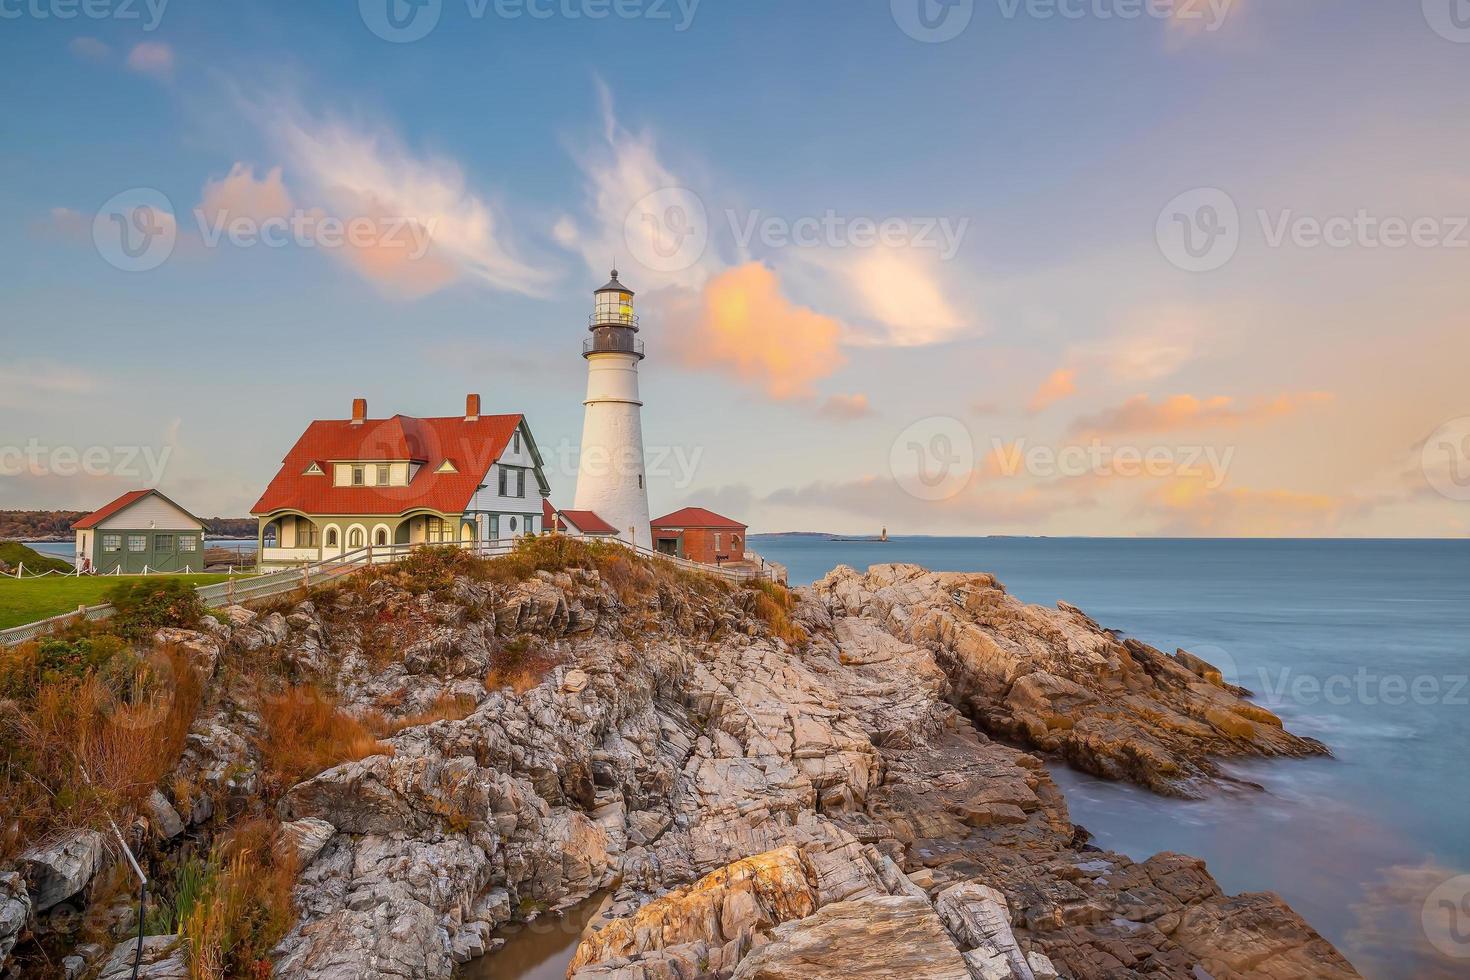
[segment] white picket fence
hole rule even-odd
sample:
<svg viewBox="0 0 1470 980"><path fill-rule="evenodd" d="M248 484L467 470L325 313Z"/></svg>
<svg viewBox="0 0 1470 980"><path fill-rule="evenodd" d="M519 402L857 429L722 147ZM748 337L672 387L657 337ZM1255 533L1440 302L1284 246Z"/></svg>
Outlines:
<svg viewBox="0 0 1470 980"><path fill-rule="evenodd" d="M320 584L371 566L396 562L425 547L455 548L483 557L503 556L514 550L519 539L501 539L492 541L437 544L370 546L345 553L337 557L247 578L232 578L224 582L200 587L196 590L207 608L217 608L263 599ZM780 566L770 565L761 569L727 568L708 565L629 544L615 538L565 535L576 539L609 543L628 548L637 554L695 572L717 576L733 582L745 582L760 578L778 579ZM109 618L115 611L111 603L91 606L36 622L0 631L0 646L14 645L47 633L79 618L98 620Z"/></svg>

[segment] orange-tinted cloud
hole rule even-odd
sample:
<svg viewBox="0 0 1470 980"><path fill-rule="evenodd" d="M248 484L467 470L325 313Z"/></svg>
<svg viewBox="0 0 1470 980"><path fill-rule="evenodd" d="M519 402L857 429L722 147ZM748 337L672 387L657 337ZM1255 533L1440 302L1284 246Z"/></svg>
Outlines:
<svg viewBox="0 0 1470 980"><path fill-rule="evenodd" d="M1354 498L1299 492L1282 489L1221 488L1211 489L1201 480L1182 478L1167 482L1146 496L1142 509L1160 521L1154 533L1172 536L1293 537L1319 536L1335 531L1343 518L1362 509L1363 504Z"/></svg>
<svg viewBox="0 0 1470 980"><path fill-rule="evenodd" d="M777 275L762 263L751 263L727 270L708 281L697 303L687 305L675 316L670 338L681 361L691 367L725 372L745 381L759 384L770 397L783 400L811 397L814 382L831 374L844 360L838 348L842 327L836 320L790 302L782 293Z"/></svg>
<svg viewBox="0 0 1470 980"><path fill-rule="evenodd" d="M1070 428L1074 434L1113 435L1129 433L1226 428L1289 415L1305 407L1330 401L1332 395L1323 391L1281 395L1274 399L1241 404L1229 396L1202 398L1190 395L1176 395L1155 403L1146 395L1138 395L1115 407L1075 420Z"/></svg>
<svg viewBox="0 0 1470 980"><path fill-rule="evenodd" d="M146 41L139 43L132 48L127 59L127 66L132 70L158 78L166 79L172 76L174 64L174 51L167 43Z"/></svg>
<svg viewBox="0 0 1470 980"><path fill-rule="evenodd" d="M1053 372L1038 388L1028 404L1028 412L1035 413L1040 412L1060 400L1073 395L1076 391L1076 369L1062 368Z"/></svg>
<svg viewBox="0 0 1470 980"><path fill-rule="evenodd" d="M271 168L260 181L255 178L253 167L237 161L225 177L205 183L198 208L211 222L221 215L225 221L239 217L245 217L258 221L286 215L293 207L292 199L283 182L281 167Z"/></svg>
<svg viewBox="0 0 1470 980"><path fill-rule="evenodd" d="M868 397L864 394L837 394L826 399L818 410L818 414L825 417L843 420L852 420L870 416L872 412Z"/></svg>

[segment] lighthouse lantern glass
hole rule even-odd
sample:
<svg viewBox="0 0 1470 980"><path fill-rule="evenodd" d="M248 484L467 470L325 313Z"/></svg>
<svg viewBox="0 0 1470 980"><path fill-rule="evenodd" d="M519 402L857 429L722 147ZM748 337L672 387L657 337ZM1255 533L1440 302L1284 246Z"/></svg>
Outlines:
<svg viewBox="0 0 1470 980"><path fill-rule="evenodd" d="M596 294L596 312L599 323L631 323L633 314L632 295L626 292L616 292L610 291Z"/></svg>

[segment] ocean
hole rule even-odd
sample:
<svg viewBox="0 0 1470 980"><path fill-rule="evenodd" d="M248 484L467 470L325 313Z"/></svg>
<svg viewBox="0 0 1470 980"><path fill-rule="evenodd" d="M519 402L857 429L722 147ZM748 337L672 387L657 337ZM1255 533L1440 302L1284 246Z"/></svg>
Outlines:
<svg viewBox="0 0 1470 980"><path fill-rule="evenodd" d="M904 537L881 542L754 534L750 546L767 558L788 565L792 586L812 582L840 563L863 569L874 563L910 562L937 570L993 572L1017 598L1033 603L1073 602L1100 622L1169 652L1182 647L1213 661L1296 732L1320 739L1334 751L1333 759L1250 763L1231 770L1263 788L1195 802L1169 800L1052 764L1053 775L1066 794L1074 821L1093 833L1098 844L1140 860L1165 849L1203 857L1227 892L1271 890L1281 895L1372 979L1470 977L1470 882L1470 832L1470 774L1470 540L1218 540Z"/></svg>

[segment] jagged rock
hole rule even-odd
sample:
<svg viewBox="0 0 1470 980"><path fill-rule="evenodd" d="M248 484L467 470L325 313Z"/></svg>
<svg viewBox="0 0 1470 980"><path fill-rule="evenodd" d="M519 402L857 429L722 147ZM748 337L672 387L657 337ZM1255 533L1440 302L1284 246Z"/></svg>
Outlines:
<svg viewBox="0 0 1470 980"><path fill-rule="evenodd" d="M190 976L183 941L172 935L143 936L142 943L141 965L138 974L139 980L187 980ZM100 968L97 980L127 980L131 978L139 941L136 937L117 946Z"/></svg>
<svg viewBox="0 0 1470 980"><path fill-rule="evenodd" d="M1056 611L1019 602L989 574L933 573L912 565L883 565L861 574L843 565L812 586L841 632L843 621L875 622L899 640L932 650L972 718L987 731L1055 754L1084 770L1108 778L1133 781L1165 795L1199 796L1201 783L1218 774L1214 757L1323 755L1328 751L1321 743L1287 733L1275 715L1242 699L1243 690L1222 684L1217 669L1182 650L1172 658L1134 639L1120 640L1074 607L1060 602Z"/></svg>
<svg viewBox="0 0 1470 980"><path fill-rule="evenodd" d="M184 822L175 809L162 793L155 789L146 801L146 807L155 833L162 838L171 839L184 831L185 827Z"/></svg>
<svg viewBox="0 0 1470 980"><path fill-rule="evenodd" d="M845 980L850 977L877 980L905 980L922 977L932 980L972 980L966 963L927 901L909 896L881 896L828 905L809 918L787 923L773 930L770 942L742 960L734 974L734 980Z"/></svg>
<svg viewBox="0 0 1470 980"><path fill-rule="evenodd" d="M165 628L154 631L153 642L160 646L171 646L183 650L188 654L190 662L205 678L210 677L214 674L221 649L216 638L202 631L173 628Z"/></svg>
<svg viewBox="0 0 1470 980"><path fill-rule="evenodd" d="M281 837L278 846L293 849L299 868L308 867L336 833L336 828L326 820L309 817L283 824L280 830Z"/></svg>
<svg viewBox="0 0 1470 980"><path fill-rule="evenodd" d="M105 857L105 837L97 831L81 831L72 834L53 844L29 850L21 855L17 862L27 882L31 902L36 913L43 912L81 892L101 867Z"/></svg>
<svg viewBox="0 0 1470 980"><path fill-rule="evenodd" d="M234 627L242 627L247 626L254 622L257 617L255 612L243 606L237 605L231 605L223 608L222 612L227 616Z"/></svg>
<svg viewBox="0 0 1470 980"><path fill-rule="evenodd" d="M1210 756L1320 752L1183 660L1113 636L1075 608L1040 609L1016 603L990 575L933 574L910 566L878 566L863 575L843 568L798 595L792 618L809 636L802 645L776 640L740 591L660 577L633 595L589 570L570 569L507 585L462 577L415 594L393 573L256 620L231 615L230 653L267 645L293 675L328 687L342 709L408 725L373 754L281 789L282 847L295 847L302 867L295 891L299 920L274 951L279 978L437 978L496 948L491 932L611 889L599 926L584 935L574 963L578 980L819 976L1108 980L1129 975L1182 979L1215 963L1226 977L1252 977L1251 956L1270 966L1262 979L1348 980L1356 975L1324 940L1272 895L1226 899L1200 861L1165 854L1143 862L1085 847L1041 758L989 738L986 732L1170 794L1197 791L1215 771ZM245 806L259 793L259 720L250 691L228 691L196 723L174 784L198 787L201 796L179 806L194 821L216 801ZM528 676L486 678L510 651L525 651ZM461 699L469 715L434 713L445 697Z"/></svg>
<svg viewBox="0 0 1470 980"><path fill-rule="evenodd" d="M14 872L0 873L0 968L2 968L25 927L31 913L31 900L21 875Z"/></svg>

